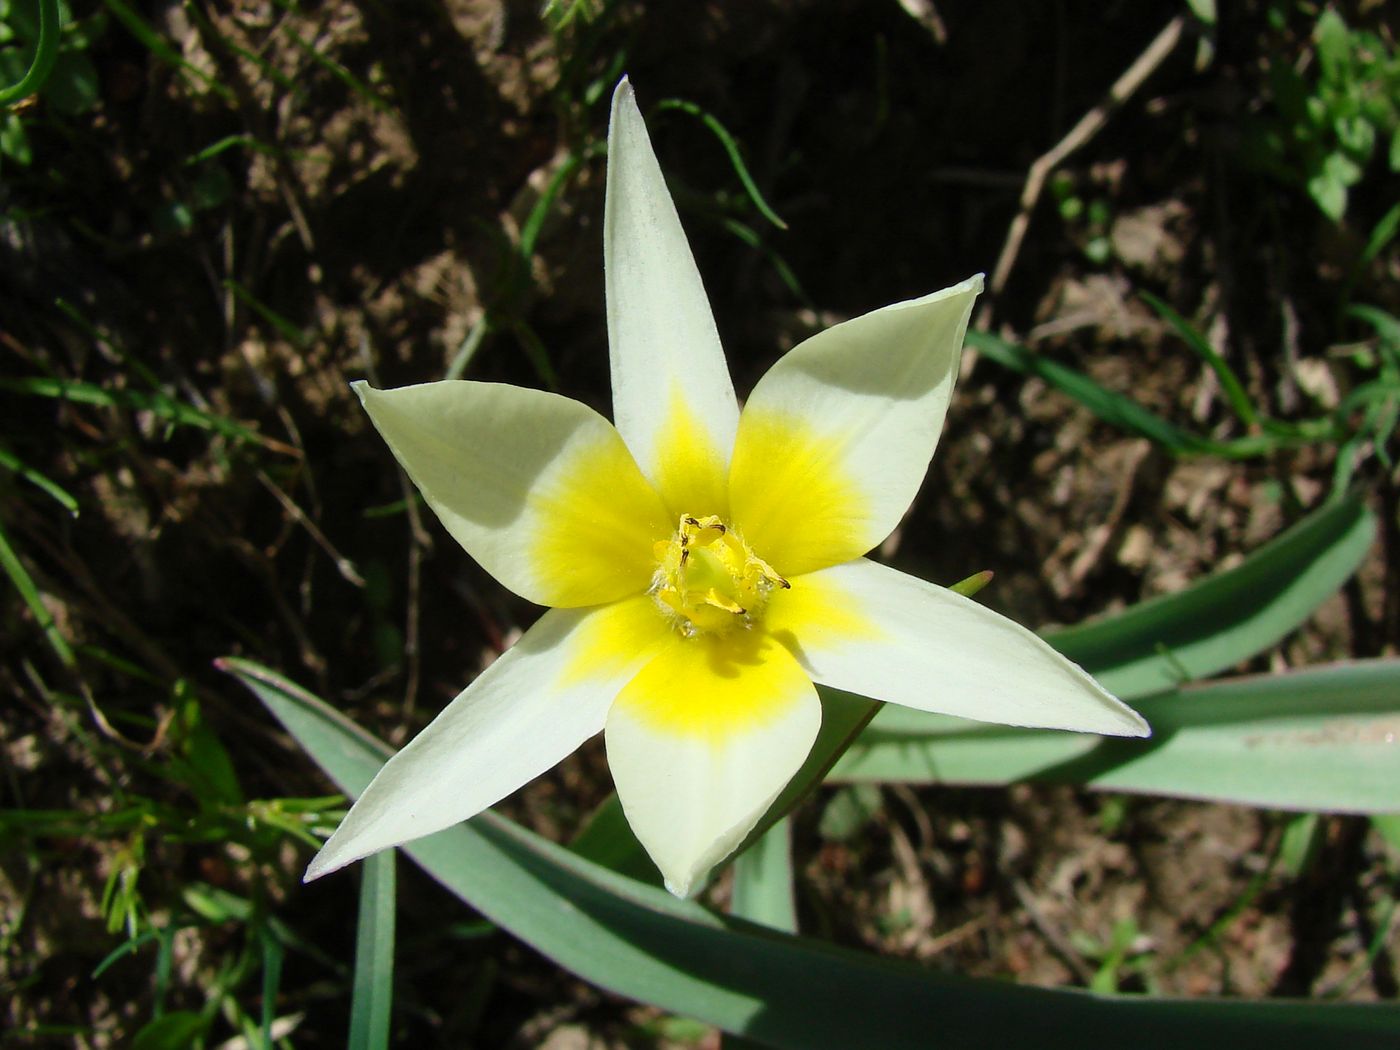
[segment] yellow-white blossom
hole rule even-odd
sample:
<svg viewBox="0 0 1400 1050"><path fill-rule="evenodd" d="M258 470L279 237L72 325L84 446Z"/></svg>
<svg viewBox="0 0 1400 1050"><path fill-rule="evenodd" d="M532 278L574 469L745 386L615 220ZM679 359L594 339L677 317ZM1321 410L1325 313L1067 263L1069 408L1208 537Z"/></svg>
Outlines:
<svg viewBox="0 0 1400 1050"><path fill-rule="evenodd" d="M740 412L704 289L631 91L624 79L613 98L603 247L615 426L590 408L554 394L504 385L452 380L384 391L354 384L373 422L450 534L506 587L551 609L381 770L308 869L308 878L469 818L551 767L601 729L615 784L629 822L675 894L688 895L739 844L807 757L823 717L815 682L914 708L994 722L1122 735L1146 734L1143 720L1032 633L969 599L864 558L897 524L922 482L941 430L980 277L831 327L791 350L760 380Z"/></svg>

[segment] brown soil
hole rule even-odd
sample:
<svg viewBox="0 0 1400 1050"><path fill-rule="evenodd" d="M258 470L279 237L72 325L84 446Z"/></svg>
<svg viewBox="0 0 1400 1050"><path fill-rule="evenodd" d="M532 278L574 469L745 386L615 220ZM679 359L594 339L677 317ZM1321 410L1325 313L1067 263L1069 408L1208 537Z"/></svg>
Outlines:
<svg viewBox="0 0 1400 1050"><path fill-rule="evenodd" d="M257 430L253 446L134 411L0 393L0 426L15 455L75 494L80 517L5 477L3 520L60 631L83 652L80 679L53 656L27 607L5 592L0 668L8 807L104 815L147 797L164 808L146 838L127 828L37 836L8 823L0 863L0 982L8 1026L36 1045L124 1046L155 1007L152 949L90 975L123 938L103 925L103 885L143 841L142 895L157 924L187 912L181 889L195 881L255 899L330 957L288 952L276 1012L302 1016L294 1046L343 1044L355 880L299 885L306 847L187 839L173 831L199 808L168 772L174 683L189 683L250 798L324 795L327 783L211 660L239 653L285 672L395 743L407 739L538 614L476 567L432 521L372 512L405 496L391 459L357 407L347 382L370 373L384 387L440 378L484 319L490 328L466 367L470 377L558 389L608 410L601 262L603 157L590 151L543 224L527 267L513 262L531 210L569 155L603 139L608 90L625 67L645 106L680 96L714 114L743 146L757 183L790 228L771 228L746 202L720 145L697 120L673 110L649 115L742 393L785 348L818 326L993 268L1028 166L1089 110L1181 4L797 3L618 4L553 36L530 3L464 0L409 9L344 0L298 9L249 0L219 7L156 5L150 16L230 97L156 59L115 23L94 47L103 101L87 116L35 126L37 163L0 190L0 357L6 377L49 376L144 391L134 360L174 396ZM1324 816L1299 871L1278 860L1286 816L1233 807L1020 786L1010 791L886 788L865 832L845 843L818 832L826 791L799 814L796 841L803 931L937 967L1046 985L1087 985L1117 923L1137 925L1119 987L1191 995L1395 998L1400 927L1374 928L1395 890L1400 858L1361 817ZM1223 437L1240 433L1215 381L1136 295L1148 289L1200 323L1270 415L1308 417L1362 377L1332 346L1339 287L1397 187L1382 171L1361 186L1342 227L1241 160L1240 124L1264 104L1260 55L1303 42L1267 28L1267 4L1224 5L1210 63L1199 66L1196 30L1065 169L1081 193L1108 203L1108 260L1085 256L1091 231L1042 203L990 325L1187 427ZM1062 394L980 359L965 369L925 491L882 556L941 582L995 569L985 602L1027 624L1077 623L1224 568L1318 503L1331 484L1335 449L1303 448L1244 463L1180 458L1114 428ZM588 988L499 932L473 937L470 914L403 867L396 1027L399 1045L569 1047L713 1041ZM1251 670L1394 653L1400 626L1394 472L1369 455L1358 478L1374 492L1385 537L1353 584ZM563 840L610 787L599 747L591 746L512 800L510 813ZM220 963L244 949L245 927L232 922L184 930L174 942L167 1008L199 1009ZM1393 248L1362 271L1353 297L1400 313L1400 263ZM229 192L173 231L159 218L213 164ZM184 158L235 133L276 148L227 150L200 166ZM309 55L311 49L369 88L373 103ZM737 219L759 233L758 251L724 224ZM141 667L139 676L93 654L97 648ZM786 285L775 252L802 285Z"/></svg>

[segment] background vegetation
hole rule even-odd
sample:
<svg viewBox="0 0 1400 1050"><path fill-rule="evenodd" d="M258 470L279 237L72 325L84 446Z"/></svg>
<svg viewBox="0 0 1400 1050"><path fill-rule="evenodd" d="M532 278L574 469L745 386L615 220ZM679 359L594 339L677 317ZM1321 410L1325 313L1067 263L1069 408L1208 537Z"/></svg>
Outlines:
<svg viewBox="0 0 1400 1050"><path fill-rule="evenodd" d="M1241 564L1259 566L1195 609L1275 616L1246 647L1206 658L1184 642L1150 652L1156 690L1221 670L1278 672L1348 658L1394 657L1400 626L1396 424L1400 411L1400 52L1385 4L1247 3L789 0L674 5L624 0L369 2L80 0L61 8L62 32L40 47L46 0L0 0L0 86L30 82L0 99L0 722L4 810L0 812L0 1044L107 1046L340 1046L349 1026L359 875L299 885L313 846L345 809L332 784L215 659L242 656L298 682L394 744L401 744L538 615L470 563L419 504L349 393L353 377L389 386L459 375L545 387L608 409L600 231L608 96L623 71L636 87L707 284L741 394L781 351L821 325L985 271L992 283L925 494L879 556L943 583L995 570L980 599L1030 625L1080 624ZM1311 806L1096 771L1026 776L966 772L959 781L1036 780L1007 789L954 787L899 773L875 738L792 820L797 921L802 931L942 970L1113 992L1395 1000L1400 826L1375 802ZM580 982L401 863L392 1034L400 1046L710 1045L712 1029ZM546 838L569 842L610 791L600 747L591 746L502 807ZM1261 563L1241 560L1301 520L1314 531ZM1365 733L1397 732L1389 678ZM1167 800L1157 794L1237 798L1260 806Z"/></svg>

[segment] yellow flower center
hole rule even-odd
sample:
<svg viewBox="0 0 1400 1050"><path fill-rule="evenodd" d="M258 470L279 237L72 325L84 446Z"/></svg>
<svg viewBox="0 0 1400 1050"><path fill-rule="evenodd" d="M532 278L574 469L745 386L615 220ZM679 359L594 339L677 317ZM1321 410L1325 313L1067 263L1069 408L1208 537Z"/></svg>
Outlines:
<svg viewBox="0 0 1400 1050"><path fill-rule="evenodd" d="M650 590L662 611L671 618L682 635L690 637L703 633L723 633L738 627L752 627L759 619L773 587L787 588L791 585L753 552L736 530L714 515L703 517L681 515L675 536L655 544L654 552L658 563Z"/></svg>

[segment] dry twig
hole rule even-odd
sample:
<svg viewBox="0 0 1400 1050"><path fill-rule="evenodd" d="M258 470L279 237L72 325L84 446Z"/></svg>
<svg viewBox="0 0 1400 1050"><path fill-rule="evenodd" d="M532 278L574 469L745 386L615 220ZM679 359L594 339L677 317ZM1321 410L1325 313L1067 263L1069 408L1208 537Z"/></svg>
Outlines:
<svg viewBox="0 0 1400 1050"><path fill-rule="evenodd" d="M1180 40L1185 24L1185 16L1179 15L1171 20L1112 86L1105 97L1082 117L1068 133L1050 150L1033 162L1028 171L1017 214L1012 222L989 283L990 298L979 313L978 328L986 328L990 319L990 303L1004 288L1020 250L1033 212L1049 175L1073 153L1089 142L1106 124L1110 116L1139 89L1145 80L1157 69Z"/></svg>

